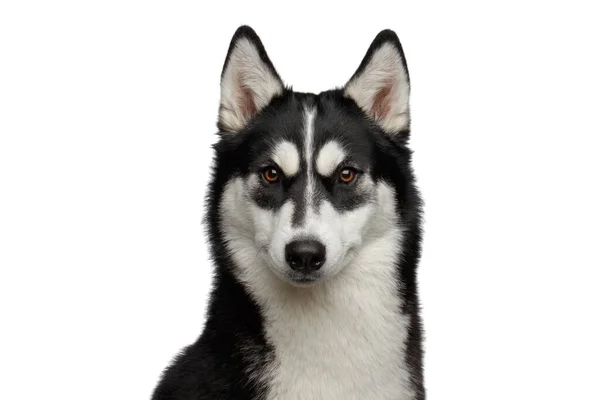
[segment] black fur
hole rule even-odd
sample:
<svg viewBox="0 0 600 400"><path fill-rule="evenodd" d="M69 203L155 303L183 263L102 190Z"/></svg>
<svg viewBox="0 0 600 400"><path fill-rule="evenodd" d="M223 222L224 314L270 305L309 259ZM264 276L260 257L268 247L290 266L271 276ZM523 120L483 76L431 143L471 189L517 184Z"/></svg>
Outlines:
<svg viewBox="0 0 600 400"><path fill-rule="evenodd" d="M316 145L334 136L346 146L356 167L361 170L369 170L374 180L383 180L393 186L397 195L397 212L401 215L405 231L403 258L398 260L400 296L405 300L402 312L410 315L410 322L406 359L418 400L425 400L422 360L422 334L417 287L416 271L421 249L421 203L411 164L411 152L407 146L409 131L399 132L395 135L386 134L362 112L353 101L345 97L340 89L324 92L318 95L293 92L290 88L257 114L239 134L223 134L215 147L215 164L207 198L207 212L206 221L213 260L215 267L214 284L208 308L208 317L203 333L196 342L182 351L165 371L153 395L152 400L233 399L263 399L266 395L266 387L251 378L249 372L259 372L274 356L273 349L265 338L260 307L253 301L248 291L236 278L234 263L225 246L219 219L219 203L226 183L234 176L244 176L261 171L268 162L265 158L274 138L285 138L302 146L302 139L298 134L303 128L304 107L308 104L317 108L314 138ZM338 208L350 208L361 202L360 193L353 193L351 187L337 186L325 181L319 188L320 196L329 197ZM278 207L286 196L298 196L290 187L301 184L304 177L298 176L296 182L285 181L265 194L257 194L255 200L265 207ZM385 42L393 43L403 54L397 35L387 29L377 36L352 79L361 73L374 51ZM251 28L241 27L234 35L225 66L236 40L245 36L255 43L264 62L276 73L259 39ZM342 196L331 194L336 191L348 191Z"/></svg>

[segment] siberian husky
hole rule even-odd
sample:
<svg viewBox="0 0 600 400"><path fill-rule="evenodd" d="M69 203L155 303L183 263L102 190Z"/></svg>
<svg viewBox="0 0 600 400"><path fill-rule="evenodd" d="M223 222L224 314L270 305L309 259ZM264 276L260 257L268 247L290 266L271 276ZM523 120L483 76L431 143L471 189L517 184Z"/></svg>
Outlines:
<svg viewBox="0 0 600 400"><path fill-rule="evenodd" d="M223 66L218 126L220 138L215 147L214 169L207 199L207 229L216 271L204 331L196 342L183 350L165 371L153 395L154 400L230 399L299 400L392 400L425 399L422 365L422 335L416 275L421 239L421 203L411 165L411 152L407 146L410 130L409 103L409 74L401 45L395 32L386 29L377 35L355 73L344 87L316 94L296 92L284 85L256 33L245 25L235 32Z"/></svg>

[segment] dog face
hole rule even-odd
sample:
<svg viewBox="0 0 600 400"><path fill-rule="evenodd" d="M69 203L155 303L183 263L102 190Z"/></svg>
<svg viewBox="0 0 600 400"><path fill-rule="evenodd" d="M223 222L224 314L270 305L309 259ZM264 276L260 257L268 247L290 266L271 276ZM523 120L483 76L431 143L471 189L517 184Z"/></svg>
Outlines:
<svg viewBox="0 0 600 400"><path fill-rule="evenodd" d="M219 120L221 139L216 146L217 159L212 189L218 207L217 234L223 236L225 245L247 276L259 273L250 269L265 268L285 282L298 286L307 286L335 276L372 242L382 235L398 232L399 221L398 204L398 163L408 162L409 154L403 146L409 130L408 92L409 84L403 53L396 35L390 31L384 31L377 36L355 74L344 88L325 92L318 95L294 92L284 87L256 34L250 28L242 27L234 34L222 75Z"/></svg>

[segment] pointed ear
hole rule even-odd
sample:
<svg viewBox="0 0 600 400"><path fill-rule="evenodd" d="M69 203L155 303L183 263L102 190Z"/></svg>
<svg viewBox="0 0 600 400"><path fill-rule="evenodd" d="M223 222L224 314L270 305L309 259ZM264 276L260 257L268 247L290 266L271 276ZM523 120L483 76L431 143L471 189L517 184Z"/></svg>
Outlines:
<svg viewBox="0 0 600 400"><path fill-rule="evenodd" d="M241 130L251 118L269 103L273 98L283 92L284 86L274 67L269 59L261 41L253 29L247 26L241 26L235 33L231 41L221 76L221 94L218 127L221 132L230 133L235 133Z"/></svg>
<svg viewBox="0 0 600 400"><path fill-rule="evenodd" d="M409 106L409 97L410 87L409 76L403 51L397 35L392 30L384 30L378 34L372 43L358 69L345 87L345 96L350 98L389 135L396 135L404 131L408 131L410 123Z"/></svg>

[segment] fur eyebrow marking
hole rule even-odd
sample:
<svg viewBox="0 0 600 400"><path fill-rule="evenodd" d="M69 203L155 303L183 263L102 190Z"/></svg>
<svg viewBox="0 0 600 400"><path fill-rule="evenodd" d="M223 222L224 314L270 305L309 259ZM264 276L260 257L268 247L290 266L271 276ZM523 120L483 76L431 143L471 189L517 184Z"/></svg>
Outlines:
<svg viewBox="0 0 600 400"><path fill-rule="evenodd" d="M337 168L346 158L346 154L344 150L337 141L329 141L320 150L316 160L316 164L317 172L322 176L328 176L332 175Z"/></svg>
<svg viewBox="0 0 600 400"><path fill-rule="evenodd" d="M294 176L299 172L300 166L300 156L297 147L292 143L288 141L280 141L275 147L272 153L271 158L282 170L286 176Z"/></svg>

